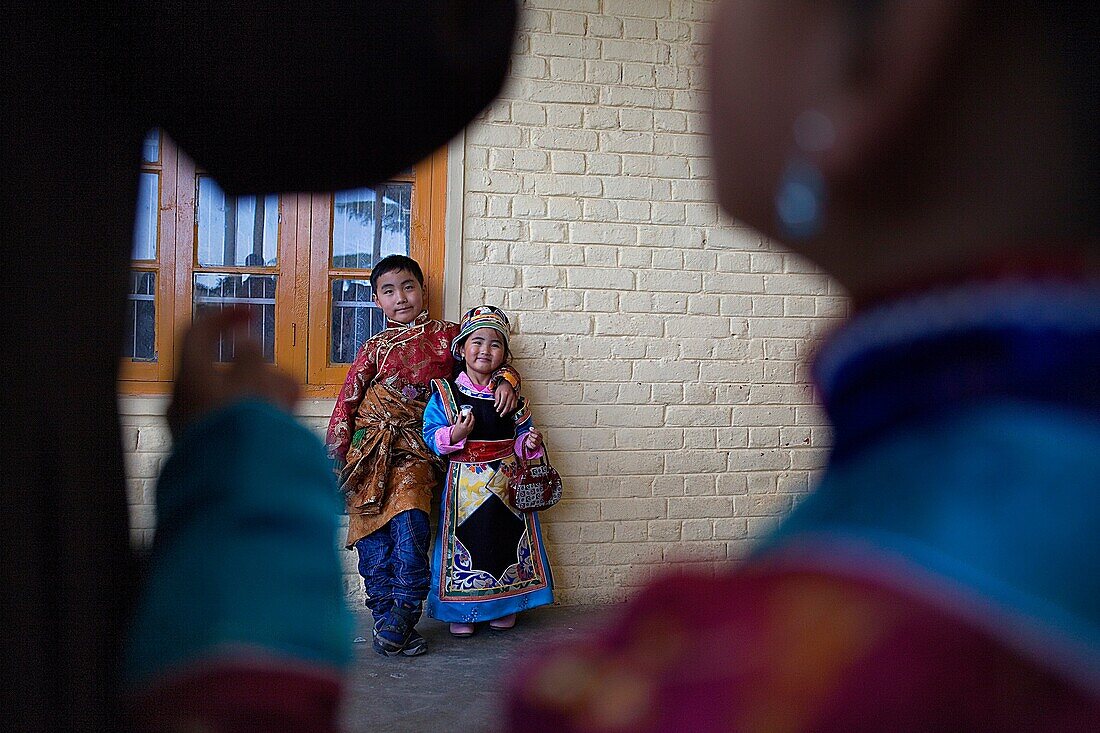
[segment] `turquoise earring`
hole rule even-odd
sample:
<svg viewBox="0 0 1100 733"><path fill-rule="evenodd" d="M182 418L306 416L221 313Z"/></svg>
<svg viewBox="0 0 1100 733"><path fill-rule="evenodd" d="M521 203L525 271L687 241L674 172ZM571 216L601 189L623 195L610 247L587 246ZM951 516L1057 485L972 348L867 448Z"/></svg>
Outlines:
<svg viewBox="0 0 1100 733"><path fill-rule="evenodd" d="M794 157L788 165L781 180L781 185L774 201L782 235L794 239L805 239L817 234L821 227L825 195L824 179L817 167L800 157Z"/></svg>
<svg viewBox="0 0 1100 733"><path fill-rule="evenodd" d="M798 152L792 156L780 180L780 185L775 198L775 206L780 231L783 236L793 239L805 239L816 235L821 229L826 199L826 186L824 177L816 164L812 162L807 154L825 151L833 145L835 138L835 131L830 119L818 110L808 110L800 115L793 125L793 136Z"/></svg>

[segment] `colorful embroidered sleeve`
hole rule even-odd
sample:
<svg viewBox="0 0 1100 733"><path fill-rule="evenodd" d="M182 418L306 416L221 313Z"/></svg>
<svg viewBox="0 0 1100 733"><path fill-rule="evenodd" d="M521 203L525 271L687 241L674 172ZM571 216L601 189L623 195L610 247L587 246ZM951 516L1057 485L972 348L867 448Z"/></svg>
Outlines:
<svg viewBox="0 0 1100 733"><path fill-rule="evenodd" d="M508 382L516 393L518 395L520 391L521 379L519 373L512 366L505 364L492 375L490 382L490 386L494 389L503 381Z"/></svg>
<svg viewBox="0 0 1100 733"><path fill-rule="evenodd" d="M542 457L545 450L541 447L533 451L528 450L525 444L527 435L534 427L531 412L526 399L521 399L520 406L513 416L516 423L515 454L525 460L530 460Z"/></svg>
<svg viewBox="0 0 1100 733"><path fill-rule="evenodd" d="M461 440L456 443L451 442L451 425L446 416L441 398L438 392L433 393L425 409L422 434L426 445L438 455L445 455L458 451L465 447L465 439Z"/></svg>
<svg viewBox="0 0 1100 733"><path fill-rule="evenodd" d="M367 388L373 380L377 372L377 342L372 338L364 344L348 372L345 382L335 403L327 434L326 443L330 457L342 463L350 446L354 425L355 414Z"/></svg>

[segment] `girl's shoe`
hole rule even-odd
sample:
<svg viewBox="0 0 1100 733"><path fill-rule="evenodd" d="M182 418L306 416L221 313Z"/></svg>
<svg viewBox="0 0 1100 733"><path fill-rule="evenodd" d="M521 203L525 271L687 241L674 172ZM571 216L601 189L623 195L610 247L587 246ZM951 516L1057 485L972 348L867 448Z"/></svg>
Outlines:
<svg viewBox="0 0 1100 733"><path fill-rule="evenodd" d="M489 621L490 628L498 630L504 630L513 628L516 622L517 614L513 613L503 617Z"/></svg>
<svg viewBox="0 0 1100 733"><path fill-rule="evenodd" d="M473 624L461 623L451 623L449 626L450 633L454 636L459 637L468 637L473 635L475 631L475 628Z"/></svg>

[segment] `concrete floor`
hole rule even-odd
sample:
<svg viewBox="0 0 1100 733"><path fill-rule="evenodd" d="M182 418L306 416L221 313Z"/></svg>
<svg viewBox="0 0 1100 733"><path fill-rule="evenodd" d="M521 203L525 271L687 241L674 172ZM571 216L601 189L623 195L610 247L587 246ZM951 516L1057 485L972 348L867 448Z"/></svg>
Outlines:
<svg viewBox="0 0 1100 733"><path fill-rule="evenodd" d="M369 642L355 644L355 653L344 714L344 729L350 733L381 731L391 732L441 730L456 733L469 733L499 730L498 707L506 676L515 664L515 658L544 643L575 638L586 628L598 623L607 607L550 607L537 608L520 615L516 627L508 631L492 631L483 623L472 638L455 638L450 635L446 624L425 617L416 627L429 643L429 651L418 658L384 657L373 651ZM365 610L357 614L357 634L370 639L371 616Z"/></svg>

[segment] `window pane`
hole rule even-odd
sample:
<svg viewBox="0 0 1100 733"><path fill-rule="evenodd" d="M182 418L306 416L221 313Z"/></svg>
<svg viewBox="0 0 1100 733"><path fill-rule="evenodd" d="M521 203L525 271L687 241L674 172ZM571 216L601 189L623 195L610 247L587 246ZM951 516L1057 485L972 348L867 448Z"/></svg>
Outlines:
<svg viewBox="0 0 1100 733"><path fill-rule="evenodd" d="M374 189L367 188L334 193L332 243L333 266L339 268L370 268L373 264L374 225L376 204L376 195Z"/></svg>
<svg viewBox="0 0 1100 733"><path fill-rule="evenodd" d="M407 183L391 183L372 188L355 189L334 194L333 208L332 257L333 266L337 268L354 268L369 269L382 258L391 254L408 254L411 234L411 203L412 185ZM376 221L381 221L381 226L376 226Z"/></svg>
<svg viewBox="0 0 1100 733"><path fill-rule="evenodd" d="M159 129L155 128L148 131L143 142L142 155L144 162L155 163L159 161L159 146L160 140L159 133Z"/></svg>
<svg viewBox="0 0 1100 733"><path fill-rule="evenodd" d="M201 274L194 277L194 312L196 317L209 311L219 311L228 306L246 306L252 315L250 330L252 337L260 343L265 361L274 363L275 329L275 305L276 277L272 275ZM230 361L235 353L234 336L227 334L220 339L216 361Z"/></svg>
<svg viewBox="0 0 1100 733"><path fill-rule="evenodd" d="M199 178L197 214L198 263L203 266L274 266L277 262L278 216L278 194L265 196L257 216L257 198L253 196L227 197L213 179L204 176Z"/></svg>
<svg viewBox="0 0 1100 733"><path fill-rule="evenodd" d="M381 256L385 257L391 254L409 254L411 231L411 200L412 188L411 184L404 184L389 184L382 187L384 192L384 214L383 219Z"/></svg>
<svg viewBox="0 0 1100 733"><path fill-rule="evenodd" d="M340 279L332 281L332 301L330 353L330 363L336 364L351 363L355 358L360 347L367 339L383 330L385 323L384 313L373 302L370 280L360 280Z"/></svg>
<svg viewBox="0 0 1100 733"><path fill-rule="evenodd" d="M124 340L123 355L135 361L156 361L157 357L155 349L155 312L156 274L152 272L143 272L131 271L127 300L126 333Z"/></svg>
<svg viewBox="0 0 1100 733"><path fill-rule="evenodd" d="M132 258L136 260L156 260L157 248L159 189L159 173L153 172L142 172L140 176L133 239L133 247Z"/></svg>

